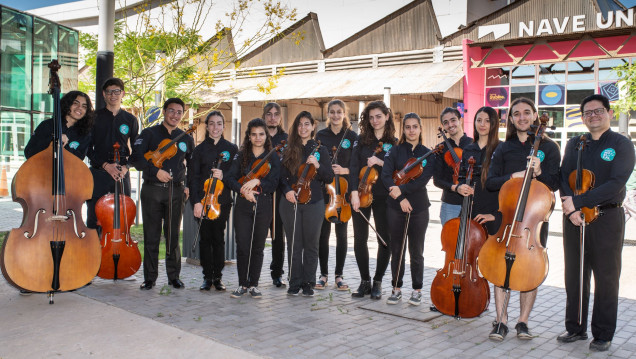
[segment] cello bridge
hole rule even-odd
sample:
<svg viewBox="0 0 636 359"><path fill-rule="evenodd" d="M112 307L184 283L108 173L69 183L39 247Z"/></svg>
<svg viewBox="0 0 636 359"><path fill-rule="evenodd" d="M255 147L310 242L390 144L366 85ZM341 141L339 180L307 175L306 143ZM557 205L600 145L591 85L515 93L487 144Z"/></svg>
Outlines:
<svg viewBox="0 0 636 359"><path fill-rule="evenodd" d="M73 217L73 221L74 231L77 237L80 238L84 238L86 234L85 232L78 233L77 220L74 211L73 211L69 209L67 212L68 217Z"/></svg>
<svg viewBox="0 0 636 359"><path fill-rule="evenodd" d="M68 216L60 215L54 215L48 218L49 221L55 221L66 222L69 218Z"/></svg>

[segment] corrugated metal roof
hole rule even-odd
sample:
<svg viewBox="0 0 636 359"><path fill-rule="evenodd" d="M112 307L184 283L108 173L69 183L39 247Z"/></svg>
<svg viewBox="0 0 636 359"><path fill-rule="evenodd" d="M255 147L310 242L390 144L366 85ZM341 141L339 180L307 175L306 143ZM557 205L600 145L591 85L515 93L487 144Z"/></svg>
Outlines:
<svg viewBox="0 0 636 359"><path fill-rule="evenodd" d="M463 78L462 61L449 61L441 63L429 63L404 65L362 69L356 69L285 75L280 78L276 86L269 95L258 91L258 85L267 83L267 78L249 78L223 81L216 84L213 89L201 91L200 95L205 103L213 103L229 101L232 97L237 96L240 101L268 101L275 100L373 96L382 95L385 87L391 87L391 94L419 94L442 93L446 91Z"/></svg>

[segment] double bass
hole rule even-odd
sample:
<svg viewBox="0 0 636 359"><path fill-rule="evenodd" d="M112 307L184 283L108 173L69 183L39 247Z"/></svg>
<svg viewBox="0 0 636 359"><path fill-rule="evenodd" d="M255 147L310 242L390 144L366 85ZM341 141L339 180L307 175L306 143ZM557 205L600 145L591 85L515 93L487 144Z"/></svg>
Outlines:
<svg viewBox="0 0 636 359"><path fill-rule="evenodd" d="M87 228L82 219L82 206L85 201L91 198L93 190L93 177L85 163L62 147L62 123L63 119L60 108L60 82L57 72L61 66L55 59L48 66L50 70L50 92L53 98L55 128L51 145L46 149L28 159L17 172L12 183L12 195L14 201L20 203L23 209L23 219L20 227L12 229L5 241L0 252L0 268L4 276L10 284L22 290L48 293L49 303L53 304L54 292L74 290L86 285L93 279L100 267L101 251L99 240L96 230Z"/></svg>
<svg viewBox="0 0 636 359"><path fill-rule="evenodd" d="M432 283L430 292L431 300L437 310L442 313L457 318L470 318L477 317L487 309L490 301L490 290L488 282L479 275L477 267L477 256L481 247L486 239L486 232L481 224L471 218L473 195L464 197L460 217L452 219L445 223L441 233L442 249L446 254L443 268L438 270ZM472 178L475 161L472 156L468 162L468 167L466 175L466 185L472 186Z"/></svg>
<svg viewBox="0 0 636 359"><path fill-rule="evenodd" d="M123 178L115 182L115 194L107 194L101 197L95 204L95 211L98 223L102 228L101 238L102 252L101 266L97 275L102 278L116 280L126 278L136 273L141 266L141 257L137 242L130 237L130 227L133 223L136 213L136 207L134 201L123 193ZM119 167L120 157L119 152L120 144L115 142L113 146L114 154L114 163Z"/></svg>

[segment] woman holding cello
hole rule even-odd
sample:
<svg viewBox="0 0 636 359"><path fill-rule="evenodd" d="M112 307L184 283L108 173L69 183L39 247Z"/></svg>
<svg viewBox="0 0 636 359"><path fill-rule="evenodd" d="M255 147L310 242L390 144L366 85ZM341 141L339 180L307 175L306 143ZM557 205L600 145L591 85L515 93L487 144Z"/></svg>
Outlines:
<svg viewBox="0 0 636 359"><path fill-rule="evenodd" d="M374 299L380 299L382 295L382 279L388 266L391 254L390 247L378 245L376 269L372 284L369 268L369 251L367 243L369 234L369 225L362 216L369 220L372 210L376 230L388 245L390 241L388 221L386 216L388 191L379 178L384 163L383 159L385 155L397 142L392 112L382 101L373 101L366 106L362 113L359 125L360 131L358 142L354 144L350 165L352 175L350 176L352 216L354 233L354 249L356 260L360 274L361 282L357 290L352 293L352 297L361 298L368 294Z"/></svg>
<svg viewBox="0 0 636 359"><path fill-rule="evenodd" d="M422 166L422 171L407 183L397 185L394 181L394 172L403 169L409 160L432 152L422 144L422 129L420 117L414 113L407 113L402 122L402 134L398 144L392 148L385 156L381 176L382 182L389 191L387 218L392 227L390 234L391 263L393 291L386 304L398 304L402 298L401 288L405 262L404 255L407 237L410 256L412 283L413 291L408 303L416 306L421 304L422 294L424 262L423 255L425 235L429 220L429 201L426 186L433 174L435 156L430 156L408 172L419 171L418 167Z"/></svg>
<svg viewBox="0 0 636 359"><path fill-rule="evenodd" d="M223 190L218 198L220 206L220 212L218 217L213 219L203 214L203 208L202 200L206 193L204 185L207 179L215 178L220 182L229 171L238 149L236 145L223 138L224 126L224 115L219 111L212 111L206 117L205 122L206 128L204 141L194 148L188 171L191 175L191 182L189 186L192 190L192 203L194 203L194 216L199 219L203 216L199 233L200 238L199 247L202 270L204 278L200 290L210 290L213 285L218 292L226 289L221 279L224 266L225 254L225 231L228 217L231 211L232 199L229 190Z"/></svg>
<svg viewBox="0 0 636 359"><path fill-rule="evenodd" d="M534 179L544 184L553 192L559 188L560 180L559 173L560 153L558 145L544 134L535 157L529 157L534 140L534 136L530 135L528 131L535 133L531 126L539 124L537 110L532 100L523 97L512 101L508 114L506 141L500 144L494 152L491 161L486 182L486 188L491 191L497 191L503 186L505 182L513 178L521 178L525 176L527 163L533 170ZM495 300L497 315L497 319L491 332L489 338L496 341L502 341L508 333L507 320L507 305L504 288L495 286ZM528 340L534 338L528 328L528 319L536 298L537 292L536 288L527 292L520 292L520 314L516 328L518 338ZM540 232L541 244L545 248L548 231L547 222L543 222ZM501 199L510 196L518 197L518 193L507 193L503 191L499 194L501 212ZM542 271L545 268L528 268L525 270ZM482 263L483 246L479 260L480 268ZM500 226L507 226L512 224L502 222ZM532 202L536 198L528 198L528 202ZM510 201L516 203L516 198Z"/></svg>
<svg viewBox="0 0 636 359"><path fill-rule="evenodd" d="M281 199L279 208L287 239L289 270L289 282L288 295L297 296L302 288L303 296L314 296L313 288L318 261L318 242L320 234L320 229L325 213L322 186L332 181L334 176L327 149L313 139L316 127L316 122L308 111L302 111L296 117L289 130L289 141L283 155L280 186L286 197Z"/></svg>
<svg viewBox="0 0 636 359"><path fill-rule="evenodd" d="M277 188L280 170L280 162L277 154L271 155L272 148L271 141L266 124L262 119L257 118L250 121L247 126L241 148L232 164L227 180L228 187L238 194L234 216L235 239L237 246L237 262L239 287L230 295L234 298L239 298L248 291L253 298L261 298L262 294L258 287L263 258L263 252L266 238L273 215L273 194ZM256 165L258 160L268 162L258 167L262 170L255 173L254 178L241 183L240 178L249 174Z"/></svg>
<svg viewBox="0 0 636 359"><path fill-rule="evenodd" d="M316 139L330 151L330 157L334 174L349 181L349 167L353 145L357 140L357 134L350 129L351 127L344 102L334 98L327 106L328 114L327 127L316 134ZM335 223L337 244L336 249L336 262L334 276L335 290L348 290L349 286L343 280L343 270L348 246L347 239L347 223ZM326 289L328 278L329 240L332 223L328 219L323 219L320 236L319 245L320 277L315 285L315 289ZM326 204L331 200L326 191L322 193Z"/></svg>

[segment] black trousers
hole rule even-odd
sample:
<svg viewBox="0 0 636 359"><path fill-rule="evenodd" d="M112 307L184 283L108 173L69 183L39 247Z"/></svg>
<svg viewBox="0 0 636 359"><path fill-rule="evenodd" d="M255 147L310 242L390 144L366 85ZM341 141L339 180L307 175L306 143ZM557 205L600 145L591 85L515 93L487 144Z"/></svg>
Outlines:
<svg viewBox="0 0 636 359"><path fill-rule="evenodd" d="M169 280L179 279L181 264L181 254L179 244L179 234L184 202L184 186L174 185L172 199L169 195L169 188L160 187L144 183L141 190L142 215L144 228L144 281L156 281L158 274L158 258L161 232L163 227L164 237L170 231L170 240L166 240L166 256L165 261L167 276ZM172 202L172 215L169 219L170 202Z"/></svg>
<svg viewBox="0 0 636 359"><path fill-rule="evenodd" d="M263 262L265 241L272 219L272 194L262 194L257 196L257 204L248 201L242 197L237 196L236 205L234 212L234 218L235 238L237 246L237 264L239 284L244 287L258 286L262 266Z"/></svg>
<svg viewBox="0 0 636 359"><path fill-rule="evenodd" d="M281 277L284 273L283 265L284 267L285 241L285 235L279 209L279 203L281 198L285 197L280 191L276 191L274 195L273 206L273 217L271 229L272 243L272 261L270 267L272 278L276 278Z"/></svg>
<svg viewBox="0 0 636 359"><path fill-rule="evenodd" d="M325 205L323 201L307 204L298 204L296 214L294 209L294 205L282 197L279 204L281 216L285 229L287 240L288 258L291 268L291 277L289 283L289 288L298 288L304 283L310 283L315 286L316 276L315 278L318 262L318 242L319 240L321 221L316 218L324 218ZM296 220L294 232L294 216Z"/></svg>
<svg viewBox="0 0 636 359"><path fill-rule="evenodd" d="M427 209L418 213L411 213L407 230L407 238L404 238L404 230L406 219L406 213L389 207L388 210L388 223L391 223L391 240L390 245L392 257L391 263L392 275L392 286L400 288L403 286L403 280L405 264L405 260L404 256L406 249L406 245L404 245L404 250L400 254L403 244L403 239L407 240L411 265L411 269L412 285L413 289L422 289L423 285L423 280L424 260L423 255L425 235L429 220L429 210ZM398 265L400 269L398 274Z"/></svg>
<svg viewBox="0 0 636 359"><path fill-rule="evenodd" d="M567 218L563 217L565 284L567 297L565 325L567 330L572 333L586 332L590 292L590 277L593 272L595 283L594 301L591 326L593 337L600 340L612 341L616 328L621 258L625 232L624 209L619 207L604 210L604 214L599 217L596 221L586 226L584 254L583 287L582 324L578 325L580 234L579 227L574 226Z"/></svg>
<svg viewBox="0 0 636 359"><path fill-rule="evenodd" d="M335 224L336 238L336 255L335 276L342 276L348 247L347 238L347 229L348 223L341 223L339 224ZM320 232L319 245L319 250L320 272L322 276L327 276L329 272L328 266L329 252L329 238L330 236L332 223L325 219L325 215L323 212L322 217L322 224ZM324 193L325 203L328 203L329 197L326 193Z"/></svg>
<svg viewBox="0 0 636 359"><path fill-rule="evenodd" d="M97 201L103 196L109 193L114 193L116 181L104 170L91 167L89 168L93 176L94 185L92 198L86 202L87 206L87 227L95 229L98 228L97 219L95 212L95 206ZM131 191L130 174L128 171L123 181L124 185L124 194L130 197Z"/></svg>
<svg viewBox="0 0 636 359"><path fill-rule="evenodd" d="M375 198L370 206L366 208L360 208L360 211L369 221L371 217L371 212L373 212L373 218L376 229L382 238L387 243L387 247L383 246L378 239L377 260L375 274L373 278L374 281L381 281L387 269L391 257L390 242L390 236L388 228L386 198ZM358 212L353 211L352 215L354 235L354 251L356 260L359 270L361 280L370 280L369 261L369 251L367 243L369 236L369 225Z"/></svg>
<svg viewBox="0 0 636 359"><path fill-rule="evenodd" d="M229 203L221 206L219 217L213 220L203 219L201 224L199 245L200 253L200 261L202 268L202 272L205 280L216 280L222 278L222 271L224 267L225 257L225 231L232 205Z"/></svg>

